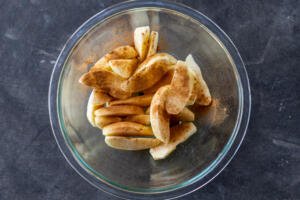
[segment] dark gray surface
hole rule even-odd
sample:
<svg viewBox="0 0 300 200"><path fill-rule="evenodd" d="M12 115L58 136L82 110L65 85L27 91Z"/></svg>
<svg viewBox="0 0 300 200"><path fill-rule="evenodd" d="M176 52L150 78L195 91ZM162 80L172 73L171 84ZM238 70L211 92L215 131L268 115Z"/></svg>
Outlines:
<svg viewBox="0 0 300 200"><path fill-rule="evenodd" d="M248 132L240 151L226 169L212 182L204 188L186 197L186 199L281 199L300 199L300 69L300 29L299 22L300 4L298 0L282 1L207 1L180 1L202 12L212 19L229 35L236 45L244 59L251 83L253 109ZM81 178L67 163L60 152L53 138L49 122L47 104L47 96L49 79L55 61L63 45L71 34L86 20L94 14L117 1L91 1L71 0L61 1L23 0L0 0L0 155L0 199L116 199L95 189Z"/></svg>

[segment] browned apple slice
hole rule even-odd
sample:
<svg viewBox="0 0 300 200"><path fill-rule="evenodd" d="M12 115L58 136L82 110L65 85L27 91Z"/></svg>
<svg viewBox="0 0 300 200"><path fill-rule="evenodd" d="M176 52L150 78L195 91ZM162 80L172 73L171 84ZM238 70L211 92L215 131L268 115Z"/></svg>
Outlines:
<svg viewBox="0 0 300 200"><path fill-rule="evenodd" d="M132 122L118 122L107 125L103 129L103 135L108 136L153 136L153 135L151 127L143 125L138 123Z"/></svg>
<svg viewBox="0 0 300 200"><path fill-rule="evenodd" d="M111 147L114 148L122 150L142 150L152 148L160 144L161 143L160 140L159 140L155 138L140 138L132 137L114 136L106 136L105 139L106 144Z"/></svg>
<svg viewBox="0 0 300 200"><path fill-rule="evenodd" d="M181 61L178 61L175 67L175 70L173 78L171 82L171 85L168 97L166 101L166 111L170 114L175 114L175 115L181 112L186 105L189 99L191 93L193 89L193 79L189 72L185 62Z"/></svg>
<svg viewBox="0 0 300 200"><path fill-rule="evenodd" d="M149 26L142 26L144 27L139 27L135 29L134 34L134 42L135 48L139 55L141 61L143 61L145 58L147 54L149 46L150 30Z"/></svg>
<svg viewBox="0 0 300 200"><path fill-rule="evenodd" d="M144 110L141 107L129 105L121 105L117 106L112 106L100 108L98 109L94 112L96 116L122 116L133 115L144 114Z"/></svg>
<svg viewBox="0 0 300 200"><path fill-rule="evenodd" d="M113 59L132 59L137 57L138 55L138 54L134 48L134 47L127 45L125 46L121 46L116 48L112 51L104 56L95 63L95 64L91 69L91 71L102 69L107 70L109 70L110 66L109 65L109 61Z"/></svg>
<svg viewBox="0 0 300 200"><path fill-rule="evenodd" d="M142 63L140 64L135 72L128 80L123 83L122 84L122 89L131 93L138 92L142 91L152 86L162 78L165 73L171 69L176 62L176 59L172 56L166 53L158 53L148 58Z"/></svg>
<svg viewBox="0 0 300 200"><path fill-rule="evenodd" d="M145 106L149 106L153 97L153 94L146 94L148 95L137 96L122 100L118 100L112 101L108 104L112 106L115 105L130 105Z"/></svg>
<svg viewBox="0 0 300 200"><path fill-rule="evenodd" d="M126 121L134 122L145 125L150 125L150 115L131 115L133 116L128 116L123 120Z"/></svg>
<svg viewBox="0 0 300 200"><path fill-rule="evenodd" d="M168 86L164 86L159 89L155 94L152 100L150 107L150 120L154 135L158 139L165 143L168 143L170 135L170 117L165 110L165 103L168 96L168 91L169 93L170 87Z"/></svg>
<svg viewBox="0 0 300 200"><path fill-rule="evenodd" d="M143 91L144 94L148 94L155 93L160 87L170 84L174 74L174 69L169 70L157 83L156 83L151 87Z"/></svg>
<svg viewBox="0 0 300 200"><path fill-rule="evenodd" d="M123 99L127 98L131 96L131 93L128 92L121 89L120 86L126 79L125 79L114 73L109 71L103 70L99 70L95 71L91 71L82 75L79 81L81 83L94 88L106 91L108 93L112 96L116 98Z"/></svg>
<svg viewBox="0 0 300 200"><path fill-rule="evenodd" d="M147 57L149 57L155 54L157 50L158 43L158 39L159 35L158 32L154 31L151 31L149 42L149 47L147 55Z"/></svg>
<svg viewBox="0 0 300 200"><path fill-rule="evenodd" d="M122 118L121 117L109 116L95 116L95 125L96 123L97 127L102 128L105 126L109 125L110 124L122 121Z"/></svg>
<svg viewBox="0 0 300 200"><path fill-rule="evenodd" d="M150 115L150 106L145 110L145 114Z"/></svg>
<svg viewBox="0 0 300 200"><path fill-rule="evenodd" d="M171 137L169 143L163 143L155 147L150 149L150 153L152 156L154 160L158 160L163 159L170 155L176 148L178 144L182 143L195 133L196 133L197 129L193 123L189 122L190 123L183 123L179 125L172 127L171 128Z"/></svg>
<svg viewBox="0 0 300 200"><path fill-rule="evenodd" d="M197 96L196 103L198 103L200 105L210 105L210 104L212 100L210 92L208 87L202 75L201 70L199 66L195 61L192 55L190 53L186 58L186 63L196 80L196 81L194 84L194 89L193 94L194 92Z"/></svg>
<svg viewBox="0 0 300 200"><path fill-rule="evenodd" d="M109 65L112 69L112 71L124 78L128 78L132 75L135 70L137 66L138 60L136 59L114 59L116 60L111 60L109 61Z"/></svg>

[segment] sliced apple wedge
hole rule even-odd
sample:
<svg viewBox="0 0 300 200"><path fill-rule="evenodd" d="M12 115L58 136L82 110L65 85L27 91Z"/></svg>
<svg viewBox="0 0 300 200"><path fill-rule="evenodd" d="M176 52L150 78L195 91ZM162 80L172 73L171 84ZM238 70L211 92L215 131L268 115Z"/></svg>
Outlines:
<svg viewBox="0 0 300 200"><path fill-rule="evenodd" d="M96 71L91 71L87 73L83 74L79 80L80 83L105 91L115 98L124 99L125 99L131 96L131 93L128 92L121 89L120 86L126 79L125 79L114 73L109 71L103 70L94 70Z"/></svg>
<svg viewBox="0 0 300 200"><path fill-rule="evenodd" d="M146 115L150 115L150 106L146 108L145 113Z"/></svg>
<svg viewBox="0 0 300 200"><path fill-rule="evenodd" d="M176 149L177 145L184 142L185 141L197 131L197 130L194 124L190 122L188 123L183 123L179 125L172 127L171 128L171 137L169 143L163 143L155 147L150 149L150 153L152 156L154 160L158 160L166 158L169 155Z"/></svg>
<svg viewBox="0 0 300 200"><path fill-rule="evenodd" d="M159 89L155 94L152 100L150 107L150 120L153 131L155 137L165 143L168 143L170 136L170 117L165 110L165 104L170 88L169 86L164 86Z"/></svg>
<svg viewBox="0 0 300 200"><path fill-rule="evenodd" d="M154 94L146 94L148 95L136 96L126 99L122 100L118 100L112 101L108 104L111 106L118 105L129 105L144 106L142 107L147 106L149 106L153 97Z"/></svg>
<svg viewBox="0 0 300 200"><path fill-rule="evenodd" d="M193 94L194 92L197 96L196 101L199 105L210 105L210 104L212 100L210 92L208 87L202 75L201 70L199 66L195 61L192 55L190 53L186 58L185 63L186 61L186 63L193 75L196 80L195 84L194 85L194 89Z"/></svg>
<svg viewBox="0 0 300 200"><path fill-rule="evenodd" d="M176 120L178 121L191 122L195 120L195 116L193 112L189 109L186 107L177 115L172 115L171 117Z"/></svg>
<svg viewBox="0 0 300 200"><path fill-rule="evenodd" d="M118 105L120 106L115 106L103 107L98 109L93 113L97 116L122 116L133 115L144 114L144 110L140 107L131 105Z"/></svg>
<svg viewBox="0 0 300 200"><path fill-rule="evenodd" d="M127 45L125 46L121 46L116 48L109 53L104 56L95 63L95 64L91 69L91 71L97 70L101 69L108 70L110 69L109 62L110 60L115 59L132 59L137 57L138 55L137 51L131 46Z"/></svg>
<svg viewBox="0 0 300 200"><path fill-rule="evenodd" d="M134 42L135 48L139 55L140 59L140 61L143 61L145 58L147 54L149 46L150 31L150 27L148 26L142 26L144 27L139 27L135 29L134 34Z"/></svg>
<svg viewBox="0 0 300 200"><path fill-rule="evenodd" d="M166 101L166 110L169 114L173 114L175 115L180 113L186 105L192 92L193 88L193 78L190 74L185 62L179 60L175 66L175 70L173 78L172 78L170 90L168 97Z"/></svg>
<svg viewBox="0 0 300 200"><path fill-rule="evenodd" d="M95 123L97 127L102 128L105 126L109 125L110 124L122 121L122 118L121 117L109 116L95 116Z"/></svg>
<svg viewBox="0 0 300 200"><path fill-rule="evenodd" d="M134 122L145 125L150 125L150 115L146 115L148 114L144 115L136 115L128 116L123 120L125 121Z"/></svg>
<svg viewBox="0 0 300 200"><path fill-rule="evenodd" d="M158 40L159 36L158 32L154 31L151 31L149 42L149 48L148 50L147 57L149 57L153 55L157 52Z"/></svg>
<svg viewBox="0 0 300 200"><path fill-rule="evenodd" d="M166 72L173 68L173 66L177 61L174 57L166 53L158 53L148 58L142 63L140 64L135 72L128 80L123 83L122 84L122 89L129 92L130 93L139 92L151 87L152 86L162 78Z"/></svg>
<svg viewBox="0 0 300 200"><path fill-rule="evenodd" d="M153 136L153 134L152 130L150 126L146 126L138 123L132 122L117 122L108 125L103 128L103 135L108 136Z"/></svg>
<svg viewBox="0 0 300 200"><path fill-rule="evenodd" d="M174 69L172 69L167 72L166 73L160 80L151 87L143 91L144 94L151 94L156 92L160 87L170 84L174 74Z"/></svg>
<svg viewBox="0 0 300 200"><path fill-rule="evenodd" d="M113 136L106 136L105 139L106 144L111 147L114 148L122 150L142 150L152 148L160 144L161 143L160 140L159 140L155 138L143 138L131 137Z"/></svg>
<svg viewBox="0 0 300 200"><path fill-rule="evenodd" d="M111 66L112 71L124 78L128 78L132 75L135 70L137 66L138 60L136 59L116 59L114 60L110 60L109 63L110 68Z"/></svg>

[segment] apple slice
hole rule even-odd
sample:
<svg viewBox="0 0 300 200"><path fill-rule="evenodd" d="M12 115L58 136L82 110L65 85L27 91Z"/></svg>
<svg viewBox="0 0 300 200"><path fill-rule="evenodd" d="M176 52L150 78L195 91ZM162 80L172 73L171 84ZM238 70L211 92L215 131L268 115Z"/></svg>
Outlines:
<svg viewBox="0 0 300 200"><path fill-rule="evenodd" d="M148 51L149 45L150 31L150 27L148 26L142 26L144 27L139 27L135 29L134 34L134 42L135 48L139 55L140 59L140 61L143 61L146 57Z"/></svg>
<svg viewBox="0 0 300 200"><path fill-rule="evenodd" d="M151 31L149 43L149 48L148 50L147 57L149 57L153 55L157 52L158 40L159 36L158 32L154 31Z"/></svg>
<svg viewBox="0 0 300 200"><path fill-rule="evenodd" d="M155 138L143 138L131 137L113 136L106 136L105 139L106 144L111 147L116 149L125 150L142 150L152 148L160 144L161 143L160 140L159 140Z"/></svg>
<svg viewBox="0 0 300 200"><path fill-rule="evenodd" d="M150 120L153 131L154 136L158 139L165 143L168 143L170 135L170 117L165 110L165 104L170 88L169 86L164 86L159 89L155 94L152 100L150 107Z"/></svg>
<svg viewBox="0 0 300 200"><path fill-rule="evenodd" d="M109 125L110 124L122 121L122 118L121 117L109 116L95 116L95 123L97 127L102 128L105 126Z"/></svg>
<svg viewBox="0 0 300 200"><path fill-rule="evenodd" d="M137 66L138 60L136 59L116 59L114 60L110 60L109 63L110 68L111 66L112 71L124 78L128 78L132 75L135 70Z"/></svg>
<svg viewBox="0 0 300 200"><path fill-rule="evenodd" d="M108 136L153 136L153 133L151 127L143 125L138 123L132 122L118 122L107 125L103 129L103 135Z"/></svg>
<svg viewBox="0 0 300 200"><path fill-rule="evenodd" d="M144 62L140 64L135 72L128 80L123 83L122 84L122 89L130 93L139 92L151 87L152 86L162 78L166 72L173 68L173 66L177 61L174 57L166 53L158 53L146 59Z"/></svg>
<svg viewBox="0 0 300 200"><path fill-rule="evenodd" d="M140 107L131 105L118 105L120 106L115 106L103 107L98 109L93 113L97 116L124 116L131 115L144 114L144 110Z"/></svg>
<svg viewBox="0 0 300 200"><path fill-rule="evenodd" d="M187 103L192 92L193 88L193 78L190 74L186 64L182 61L178 61L176 65L175 66L175 70L173 78L171 82L170 92L166 101L166 111L170 114L174 114L174 115L178 114L183 110Z"/></svg>
<svg viewBox="0 0 300 200"><path fill-rule="evenodd" d="M118 105L132 105L141 106L146 107L144 106L149 106L153 97L153 94L146 94L148 95L137 96L131 97L127 99L122 100L118 100L112 101L108 104L111 106Z"/></svg>
<svg viewBox="0 0 300 200"><path fill-rule="evenodd" d="M163 159L170 155L176 148L178 144L182 143L195 133L196 133L197 129L193 123L189 122L187 123L183 123L179 125L172 127L171 128L171 137L169 143L163 143L155 147L150 149L150 153L152 156L154 160L158 160Z"/></svg>
<svg viewBox="0 0 300 200"><path fill-rule="evenodd" d="M172 115L171 118L175 119L177 121L191 122L195 120L195 116L193 112L186 107L177 115Z"/></svg>
<svg viewBox="0 0 300 200"><path fill-rule="evenodd" d="M80 83L102 90L108 93L112 96L116 98L123 99L125 99L131 96L131 93L128 92L121 89L120 86L126 79L125 79L114 73L106 70L95 70L87 73L83 74L79 80Z"/></svg>
<svg viewBox="0 0 300 200"><path fill-rule="evenodd" d="M96 109L100 108L107 102L111 101L112 99L112 97L111 97L103 92L104 91L99 91L94 89L91 93L88 101L87 108L87 113L86 111L87 118L91 125L95 127L96 127L95 121L95 117L94 112Z"/></svg>
<svg viewBox="0 0 300 200"><path fill-rule="evenodd" d="M171 83L174 73L174 69L172 69L167 72L166 73L160 80L151 87L143 91L144 94L148 94L155 93L159 88L163 86L168 85Z"/></svg>
<svg viewBox="0 0 300 200"><path fill-rule="evenodd" d="M123 120L125 121L134 122L145 125L150 125L150 115L146 115L142 114L144 115L136 115L128 116Z"/></svg>
<svg viewBox="0 0 300 200"><path fill-rule="evenodd" d="M186 58L185 63L186 61L186 63L193 75L196 81L194 84L194 89L193 94L194 92L197 96L196 101L199 105L210 105L210 104L212 100L210 92L208 87L202 75L201 70L199 66L195 61L192 55L190 53Z"/></svg>
<svg viewBox="0 0 300 200"><path fill-rule="evenodd" d="M91 69L91 71L102 69L106 70L110 70L109 61L115 59L132 59L137 57L138 55L134 47L127 45L125 46L121 46L116 48L109 53L104 56L95 63L95 64Z"/></svg>

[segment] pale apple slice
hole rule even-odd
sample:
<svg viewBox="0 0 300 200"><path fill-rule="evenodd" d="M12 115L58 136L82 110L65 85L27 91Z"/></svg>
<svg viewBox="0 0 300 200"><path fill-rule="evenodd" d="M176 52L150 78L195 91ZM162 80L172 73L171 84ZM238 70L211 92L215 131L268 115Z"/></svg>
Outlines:
<svg viewBox="0 0 300 200"><path fill-rule="evenodd" d="M148 50L147 57L149 57L153 55L157 52L158 40L159 36L158 32L154 31L151 31L149 42L149 48Z"/></svg>
<svg viewBox="0 0 300 200"><path fill-rule="evenodd" d="M171 117L176 120L178 121L191 122L195 120L195 116L193 112L189 109L186 107L177 115L172 115Z"/></svg>
<svg viewBox="0 0 300 200"><path fill-rule="evenodd" d="M104 56L95 63L95 64L91 69L91 71L102 69L106 70L110 70L109 61L115 59L132 59L137 57L138 55L134 47L127 45L125 46L121 46L116 48L109 53Z"/></svg>
<svg viewBox="0 0 300 200"><path fill-rule="evenodd" d="M139 92L151 87L152 86L162 78L166 72L173 68L173 66L177 61L174 57L166 53L158 53L148 58L142 63L140 64L135 72L128 80L123 83L122 84L122 89L129 92L130 93Z"/></svg>
<svg viewBox="0 0 300 200"><path fill-rule="evenodd" d="M108 125L103 128L103 135L108 136L153 136L153 134L152 130L150 126L146 126L138 123L132 122L126 122L122 121L124 122L119 122L113 123Z"/></svg>
<svg viewBox="0 0 300 200"><path fill-rule="evenodd" d="M141 106L146 107L144 106L149 106L153 97L154 94L146 94L148 95L137 96L131 97L127 99L122 100L118 100L112 101L108 104L111 106L118 105L132 105Z"/></svg>
<svg viewBox="0 0 300 200"><path fill-rule="evenodd" d="M100 106L95 106L94 101L94 90L93 90L90 95L89 98L88 102L87 107L86 115L89 122L92 126L96 127L95 122L95 117L94 112L96 109L102 107Z"/></svg>
<svg viewBox="0 0 300 200"><path fill-rule="evenodd" d="M102 128L105 126L106 126L113 123L120 122L122 121L122 118L121 117L109 116L95 116L95 123L97 127Z"/></svg>
<svg viewBox="0 0 300 200"><path fill-rule="evenodd" d="M98 109L93 113L97 116L122 116L133 115L144 114L144 110L140 107L131 105L118 105L120 106L115 106L103 107Z"/></svg>
<svg viewBox="0 0 300 200"><path fill-rule="evenodd" d="M170 117L165 110L165 104L170 88L169 86L164 86L159 89L155 94L152 100L150 107L150 120L153 131L154 136L158 139L165 143L168 143L170 136Z"/></svg>
<svg viewBox="0 0 300 200"><path fill-rule="evenodd" d="M106 136L105 139L106 144L111 147L116 149L125 150L142 150L152 148L160 144L161 143L160 140L159 140L155 138L142 138L132 137L114 136Z"/></svg>
<svg viewBox="0 0 300 200"><path fill-rule="evenodd" d="M178 61L175 67L175 70L173 78L171 82L171 85L168 97L166 101L166 110L169 114L173 114L175 115L180 113L186 105L192 92L193 88L193 78L189 72L189 71L184 61Z"/></svg>
<svg viewBox="0 0 300 200"><path fill-rule="evenodd" d="M190 53L186 58L185 62L189 68L196 80L195 84L194 85L194 93L197 94L196 104L197 103L200 105L210 105L210 104L212 100L210 92L208 87L202 75L201 70L199 66L195 61L192 55Z"/></svg>
<svg viewBox="0 0 300 200"><path fill-rule="evenodd" d="M125 121L134 122L145 125L150 125L150 115L145 114L147 115L142 114L144 115L136 115L128 116L123 120Z"/></svg>
<svg viewBox="0 0 300 200"><path fill-rule="evenodd" d="M96 71L91 71L87 73L83 74L79 80L79 82L88 86L90 86L94 88L102 90L108 93L112 96L116 98L123 99L125 99L131 96L131 93L123 90L119 86L127 79L125 79L114 73L106 70L94 70Z"/></svg>
<svg viewBox="0 0 300 200"><path fill-rule="evenodd" d="M156 83L151 87L143 91L144 94L151 94L156 92L159 88L163 86L168 85L171 83L174 73L174 69L169 70L157 83Z"/></svg>
<svg viewBox="0 0 300 200"><path fill-rule="evenodd" d="M172 153L176 148L178 144L182 143L195 133L196 133L197 129L193 123L189 122L187 123L183 123L179 125L172 127L171 128L171 137L169 143L163 143L155 147L150 149L150 153L155 161L156 160L164 159Z"/></svg>
<svg viewBox="0 0 300 200"><path fill-rule="evenodd" d="M138 60L136 59L114 59L109 61L109 66L111 67L112 71L124 78L128 78L132 75L135 70L137 66Z"/></svg>
<svg viewBox="0 0 300 200"><path fill-rule="evenodd" d="M148 51L149 45L150 31L150 27L148 26L142 26L144 27L139 27L135 29L134 34L134 42L135 48L139 55L140 59L140 61L143 61L146 57Z"/></svg>
<svg viewBox="0 0 300 200"><path fill-rule="evenodd" d="M91 125L95 127L96 127L95 121L95 117L94 112L96 109L100 108L107 102L111 101L112 99L112 97L111 97L102 91L96 90L94 89L91 93L88 101L87 108L87 113L86 111L87 118Z"/></svg>

